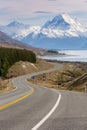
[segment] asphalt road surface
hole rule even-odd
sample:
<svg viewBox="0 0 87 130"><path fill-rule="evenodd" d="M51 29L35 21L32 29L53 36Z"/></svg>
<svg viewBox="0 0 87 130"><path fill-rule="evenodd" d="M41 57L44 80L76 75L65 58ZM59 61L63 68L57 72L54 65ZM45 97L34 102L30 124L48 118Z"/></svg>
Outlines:
<svg viewBox="0 0 87 130"><path fill-rule="evenodd" d="M5 94L0 95L0 130L87 130L87 94L81 93L72 92L64 91L60 91L46 88L41 86L36 86L27 82L26 78L28 78L34 75L35 75L46 72L46 71L42 71L44 72L40 72L28 75L17 77L19 78L16 78L12 81L16 88L15 90ZM61 67L61 65L57 64L55 68L47 71L52 71L62 68Z"/></svg>

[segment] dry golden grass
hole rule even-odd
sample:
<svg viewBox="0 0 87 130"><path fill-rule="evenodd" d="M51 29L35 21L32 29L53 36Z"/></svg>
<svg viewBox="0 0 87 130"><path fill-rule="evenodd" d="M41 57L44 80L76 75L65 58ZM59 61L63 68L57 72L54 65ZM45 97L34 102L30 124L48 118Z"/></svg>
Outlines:
<svg viewBox="0 0 87 130"><path fill-rule="evenodd" d="M35 64L25 61L24 63L23 61L17 62L8 70L7 78L8 76L8 78L15 77L27 74L40 71L48 69L53 67L53 65L43 60L37 59L37 62Z"/></svg>
<svg viewBox="0 0 87 130"><path fill-rule="evenodd" d="M0 80L0 93L5 93L14 89L16 88L11 84L10 80L11 82L10 78L9 80Z"/></svg>
<svg viewBox="0 0 87 130"><path fill-rule="evenodd" d="M84 62L83 64L81 63L61 63L63 64L63 68L60 70L54 72L48 73L46 75L46 79L47 80L43 81L43 74L41 75L36 76L33 82L32 78L31 81L32 82L38 85L47 87L52 88L54 88L60 90L67 90L74 91L85 92L85 83L87 82L86 73L85 75L83 74L87 71L84 69L83 70L84 65L83 67ZM85 63L85 67L87 64L87 63ZM84 79L84 83L83 81Z"/></svg>
<svg viewBox="0 0 87 130"><path fill-rule="evenodd" d="M38 61L34 64L26 61L26 62L21 61L14 64L8 71L7 78L11 78L23 75L31 73L40 71L48 69L53 67L53 65L43 60L39 59L36 60ZM4 80L1 79L0 82L0 93L6 92L11 90L15 88L14 87L11 83L10 85L10 79Z"/></svg>

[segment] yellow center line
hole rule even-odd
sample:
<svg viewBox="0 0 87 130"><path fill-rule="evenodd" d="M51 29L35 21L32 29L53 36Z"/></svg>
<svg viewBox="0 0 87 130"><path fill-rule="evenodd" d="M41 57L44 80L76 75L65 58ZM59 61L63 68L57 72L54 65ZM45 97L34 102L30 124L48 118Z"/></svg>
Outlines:
<svg viewBox="0 0 87 130"><path fill-rule="evenodd" d="M28 97L33 94L31 93L34 93L34 89L32 88L30 92L30 93L27 94L19 98L8 103L1 106L0 105L0 110L2 110L14 104L15 104Z"/></svg>

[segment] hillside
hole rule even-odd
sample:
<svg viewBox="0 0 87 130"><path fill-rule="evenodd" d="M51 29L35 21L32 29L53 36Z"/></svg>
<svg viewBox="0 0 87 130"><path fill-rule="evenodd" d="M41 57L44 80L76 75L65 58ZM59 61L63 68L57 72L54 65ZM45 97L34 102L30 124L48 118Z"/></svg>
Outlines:
<svg viewBox="0 0 87 130"><path fill-rule="evenodd" d="M8 78L15 77L22 75L24 75L30 73L37 72L43 70L45 70L49 68L53 67L53 65L43 60L37 59L37 62L35 63L34 64L26 61L23 61L17 62L9 68L7 75Z"/></svg>
<svg viewBox="0 0 87 130"><path fill-rule="evenodd" d="M0 46L4 46L2 47L6 46L4 47L9 47L22 48L24 46L23 43L12 38L6 34L0 31Z"/></svg>
<svg viewBox="0 0 87 130"><path fill-rule="evenodd" d="M21 61L17 62L11 66L8 70L7 77L6 75L7 79L4 79L0 78L0 93L6 92L11 90L14 89L14 86L10 83L11 79L12 78L23 75L28 74L39 71L48 69L53 67L53 65L48 63L47 62L43 60L37 59L37 62L36 63L32 63L25 61Z"/></svg>
<svg viewBox="0 0 87 130"><path fill-rule="evenodd" d="M80 63L72 62L74 63L66 62L60 62L63 66L64 67L60 70L53 72L45 74L45 80L43 80L43 76L44 76L43 74L41 75L36 76L34 82L36 84L40 86L43 84L43 86L51 88L54 88L60 90L68 90L73 91L84 92L86 91L87 81L87 63ZM29 81L33 82L32 78L31 80L30 78Z"/></svg>
<svg viewBox="0 0 87 130"><path fill-rule="evenodd" d="M46 51L43 49L41 49L33 47L30 45L24 43L20 41L16 40L12 38L6 34L0 31L0 47L12 48L25 49L32 51L36 54L42 54Z"/></svg>
<svg viewBox="0 0 87 130"><path fill-rule="evenodd" d="M31 51L23 49L25 50L21 49L17 49L7 48L0 48L0 76L6 77L7 72L10 67L15 63L21 60L23 61L27 61L33 63L37 62L36 61L36 57L35 53L34 53Z"/></svg>

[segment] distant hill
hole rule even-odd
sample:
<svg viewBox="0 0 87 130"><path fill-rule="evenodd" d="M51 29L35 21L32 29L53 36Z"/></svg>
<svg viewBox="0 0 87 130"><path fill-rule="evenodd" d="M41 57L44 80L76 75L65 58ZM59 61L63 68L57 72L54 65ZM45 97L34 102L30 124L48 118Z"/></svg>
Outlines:
<svg viewBox="0 0 87 130"><path fill-rule="evenodd" d="M12 38L6 34L0 31L0 46L7 47L12 47L19 48L23 48L21 47L25 45L21 42Z"/></svg>
<svg viewBox="0 0 87 130"><path fill-rule="evenodd" d="M3 48L0 48L0 76L6 76L8 69L15 63L19 61L27 61L32 63L36 63L36 57L35 53L34 53L31 51L24 49L19 49L5 48L1 47Z"/></svg>
<svg viewBox="0 0 87 130"><path fill-rule="evenodd" d="M31 46L20 41L16 40L12 38L6 34L0 31L0 47L13 48L25 49L30 50L36 53L37 54L41 54L46 50L42 49L39 49Z"/></svg>

